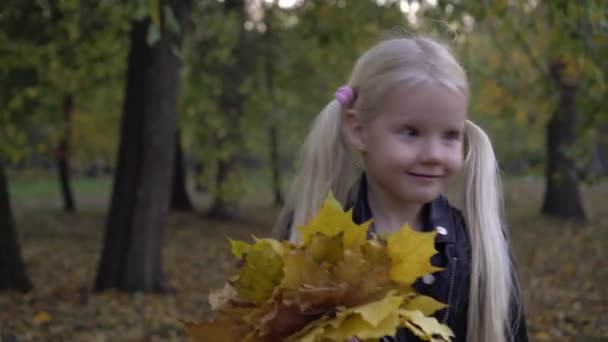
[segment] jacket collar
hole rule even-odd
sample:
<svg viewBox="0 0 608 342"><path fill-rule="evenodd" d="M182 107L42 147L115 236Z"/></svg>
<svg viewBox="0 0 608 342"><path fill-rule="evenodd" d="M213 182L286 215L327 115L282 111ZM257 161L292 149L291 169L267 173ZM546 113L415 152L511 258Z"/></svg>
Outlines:
<svg viewBox="0 0 608 342"><path fill-rule="evenodd" d="M452 218L452 209L446 197L442 194L436 199L428 203L423 206L424 224L424 231L438 230L435 242L440 243L454 243L456 240L456 230L455 223ZM367 183L365 173L363 173L358 181L352 187L349 192L346 209L353 209L353 221L358 224L365 222L373 218L371 210L369 206L367 192Z"/></svg>

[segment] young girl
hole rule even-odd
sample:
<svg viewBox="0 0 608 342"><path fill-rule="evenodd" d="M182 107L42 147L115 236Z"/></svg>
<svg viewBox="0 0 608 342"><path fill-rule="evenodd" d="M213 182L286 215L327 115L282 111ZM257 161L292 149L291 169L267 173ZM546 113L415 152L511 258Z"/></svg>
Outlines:
<svg viewBox="0 0 608 342"><path fill-rule="evenodd" d="M338 89L333 100L318 115L303 147L302 162L289 199L278 221L282 237L295 241L299 240L299 231L294 228L303 225L316 213L330 190L345 208L353 208L353 220L359 223L375 218L369 234L378 234L398 230L406 222L419 231L437 230L436 253L431 262L445 270L419 278L413 286L420 292L449 305L434 316L450 327L455 335L454 341L485 342L527 341L527 332L502 214L501 188L496 159L489 139L482 129L467 118L469 88L466 74L447 47L430 38L398 38L383 41L364 53L357 61L348 84ZM459 173L463 182L463 211L451 206L442 194L448 185ZM395 337L386 337L385 341L420 341L407 330L401 329Z"/></svg>

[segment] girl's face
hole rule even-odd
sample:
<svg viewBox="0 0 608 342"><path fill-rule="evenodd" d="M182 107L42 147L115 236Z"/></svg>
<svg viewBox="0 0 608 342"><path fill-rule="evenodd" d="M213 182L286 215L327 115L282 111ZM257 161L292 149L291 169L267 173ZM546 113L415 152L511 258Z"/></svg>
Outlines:
<svg viewBox="0 0 608 342"><path fill-rule="evenodd" d="M463 94L434 82L425 82L412 87L401 86L396 88L387 95L383 111L369 121L363 122L357 127L351 123L352 133L362 154L364 164L370 184L380 188L376 190L399 202L423 204L436 199L445 189L447 185L461 169L463 161L463 137L467 108L467 99Z"/></svg>

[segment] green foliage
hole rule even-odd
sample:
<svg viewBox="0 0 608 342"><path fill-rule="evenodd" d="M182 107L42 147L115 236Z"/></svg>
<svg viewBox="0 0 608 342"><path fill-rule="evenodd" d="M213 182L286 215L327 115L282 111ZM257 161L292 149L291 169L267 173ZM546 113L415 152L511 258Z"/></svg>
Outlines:
<svg viewBox="0 0 608 342"><path fill-rule="evenodd" d="M130 8L111 1L100 2L71 0L58 2L16 2L0 15L0 46L9 53L0 54L0 80L5 86L0 92L0 130L7 134L0 134L0 154L15 162L29 156L50 153L65 128L62 110L63 97L70 95L75 99L75 116L84 113L95 118L110 118L102 127L115 130L118 125L114 111L118 111L117 93L122 90L120 78L124 74L125 48L130 12ZM113 146L114 135L99 130L100 126L89 127L89 132L79 132L81 137L107 137L98 141L85 139L76 142L79 146L93 150L109 150L108 146Z"/></svg>
<svg viewBox="0 0 608 342"><path fill-rule="evenodd" d="M580 118L580 140L569 152L584 165L590 147L604 135L600 128L608 122L607 108L603 104L606 89L608 42L606 31L606 6L602 0L587 1L583 7L579 2L479 1L437 1L435 6L422 1L417 12L402 13L399 1L344 1L306 0L294 7L284 8L268 1L253 4L245 24L245 42L247 70L235 93L244 97L244 112L236 128L230 113L222 112L221 98L236 80L225 72L235 61L234 47L240 40L240 18L225 11L223 1L194 1L191 23L185 27L179 27L172 9L162 0L139 0L131 2L66 0L58 2L15 1L3 10L0 20L0 149L0 155L14 162L40 156L48 158L65 128L61 104L64 96L72 95L76 103L72 126L73 156L81 165L98 156L113 161L116 148L131 20L149 19L152 23L148 41L152 44L160 38L160 25L165 25L169 32L185 32L180 123L186 148L204 162L206 183L213 184L215 160L238 153L239 158L263 167L269 164L269 128L276 125L279 130L279 147L283 165L291 165L313 118L332 97L336 88L347 81L356 58L375 42L389 35L428 34L439 37L450 43L469 74L471 85L471 118L489 130L500 158L509 170L535 172L543 166L545 124L558 105L555 86L548 73L549 61L560 59L566 63L568 77L578 85L577 107ZM249 189L247 181L228 184L226 192L240 194ZM241 169L237 171L236 180L246 180ZM241 139L233 144L231 134ZM218 139L226 140L218 148Z"/></svg>
<svg viewBox="0 0 608 342"><path fill-rule="evenodd" d="M537 155L544 150L544 130L547 121L559 106L558 90L549 72L550 63L565 62L567 79L578 87L577 106L580 140L573 143L571 156L585 164L594 143L589 133L598 123L608 121L608 110L601 104L606 93L607 65L605 56L608 46L605 23L607 19L606 3L602 1L572 2L566 1L534 2L523 1L503 1L458 2L438 1L438 7L433 11L442 13L445 20L459 29L460 37L457 50L470 74L472 90L471 117L490 129L494 137L499 155L505 163L520 163L522 155ZM534 167L534 160L527 159L528 167ZM522 171L532 171L524 166Z"/></svg>
<svg viewBox="0 0 608 342"><path fill-rule="evenodd" d="M395 2L380 7L373 1L332 2L313 0L293 8L282 8L276 5L266 4L260 8L261 18L251 18L246 25L246 41L249 72L238 92L245 97L244 115L238 128L221 110L219 104L223 86L230 81L223 73L224 68L234 62L232 50L239 38L239 25L235 23L236 18L227 17L222 4L202 2L193 14L193 26L187 36L185 46L184 95L182 99L182 128L187 142L195 146L198 155L209 167L218 158L242 149L247 159L269 165L269 145L268 130L271 125L278 125L280 134L280 154L293 161L312 119L332 97L336 87L348 81L350 71L359 54L395 27L408 26L407 22ZM244 146L224 145L221 150L217 149L214 135L225 136L236 129L242 136ZM247 189L247 184L232 184L240 194ZM213 169L207 174L213 178Z"/></svg>

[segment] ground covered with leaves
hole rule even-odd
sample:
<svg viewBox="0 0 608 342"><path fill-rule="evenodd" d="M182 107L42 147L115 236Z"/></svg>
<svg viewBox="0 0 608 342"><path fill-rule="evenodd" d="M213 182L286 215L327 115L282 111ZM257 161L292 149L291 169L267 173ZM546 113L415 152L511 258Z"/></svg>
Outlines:
<svg viewBox="0 0 608 342"><path fill-rule="evenodd" d="M276 210L250 205L243 211L243 218L235 222L211 221L198 214L172 214L166 233L166 246L164 250L164 266L168 283L174 290L166 295L139 294L129 295L116 292L95 293L91 291L102 241L104 213L98 204L105 200L88 203L77 215L68 215L44 206L21 206L18 202L16 213L25 262L35 289L29 294L0 293L0 341L181 341L185 339L181 320L199 321L209 315L208 292L222 285L233 272L234 263L227 237L246 240L251 235L265 237L270 235ZM522 286L531 341L608 341L608 292L605 285L608 281L607 253L608 239L608 184L599 184L584 191L590 222L585 225L544 219L537 213L542 199L542 183L521 181L507 183L506 192L508 218Z"/></svg>

